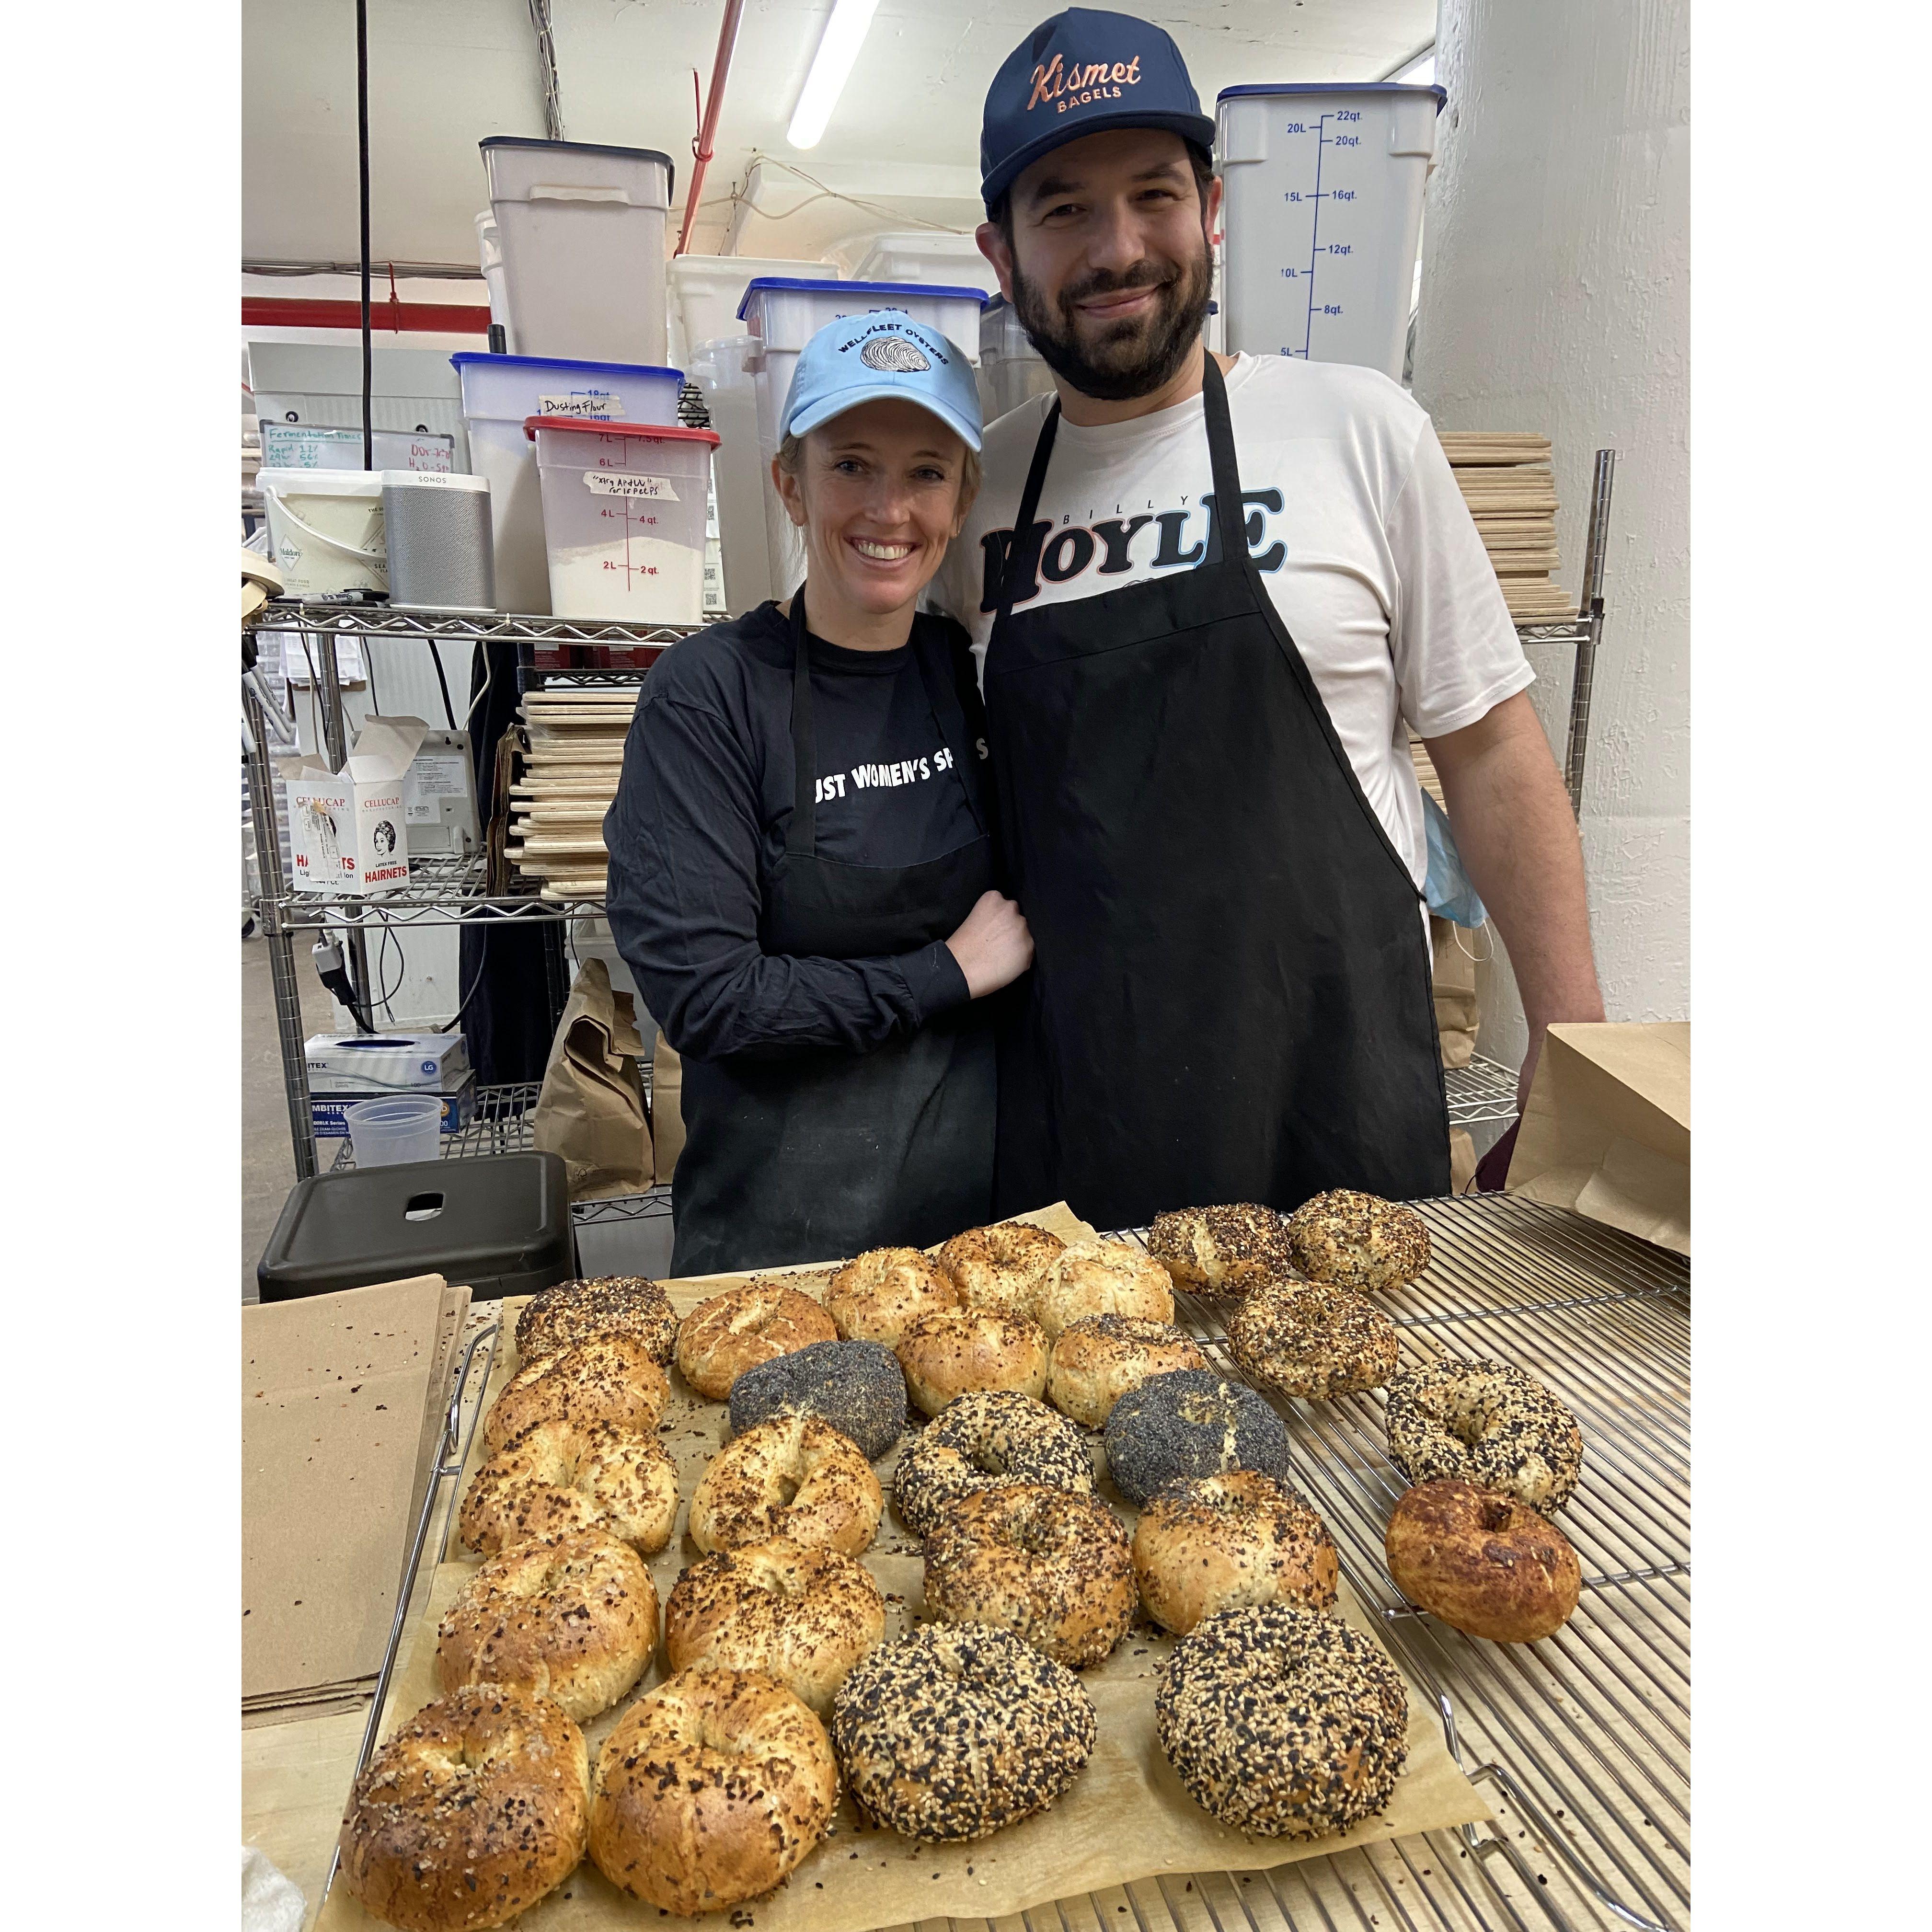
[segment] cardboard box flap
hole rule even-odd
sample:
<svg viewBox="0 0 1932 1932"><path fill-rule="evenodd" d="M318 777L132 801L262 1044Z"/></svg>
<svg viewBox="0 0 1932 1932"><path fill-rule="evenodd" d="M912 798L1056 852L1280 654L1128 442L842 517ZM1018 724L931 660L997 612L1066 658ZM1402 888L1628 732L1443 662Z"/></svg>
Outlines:
<svg viewBox="0 0 1932 1932"><path fill-rule="evenodd" d="M406 774L429 730L426 722L409 716L370 716L365 719L346 760L344 770L356 783L375 784L400 780Z"/></svg>

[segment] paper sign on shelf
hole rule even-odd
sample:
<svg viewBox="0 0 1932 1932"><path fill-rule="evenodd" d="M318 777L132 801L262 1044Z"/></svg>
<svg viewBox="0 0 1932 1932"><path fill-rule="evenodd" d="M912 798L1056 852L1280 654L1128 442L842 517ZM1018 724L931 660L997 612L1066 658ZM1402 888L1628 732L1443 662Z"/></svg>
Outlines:
<svg viewBox="0 0 1932 1932"><path fill-rule="evenodd" d="M670 478L627 472L592 470L584 472L586 486L596 494L670 502L680 501Z"/></svg>

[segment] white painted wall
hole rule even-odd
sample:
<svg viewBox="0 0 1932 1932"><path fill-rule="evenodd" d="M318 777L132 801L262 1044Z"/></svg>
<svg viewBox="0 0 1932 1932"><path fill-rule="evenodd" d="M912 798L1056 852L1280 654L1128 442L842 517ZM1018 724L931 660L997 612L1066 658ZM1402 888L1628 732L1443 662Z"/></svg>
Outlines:
<svg viewBox="0 0 1932 1932"><path fill-rule="evenodd" d="M1610 446L1618 452L1604 589L1607 623L1596 667L1582 824L1596 958L1610 1018L1625 1020L1689 1017L1688 196L1689 8L1686 0L1598 0L1587 7L1534 0L1441 0L1436 79L1449 93L1426 213L1414 392L1443 429L1520 429L1546 432L1554 443L1565 586L1577 587L1594 451ZM1527 1040L1513 978L1501 958L1480 975L1484 1053L1516 1064ZM1561 754L1570 706L1568 653L1536 653L1538 709Z"/></svg>

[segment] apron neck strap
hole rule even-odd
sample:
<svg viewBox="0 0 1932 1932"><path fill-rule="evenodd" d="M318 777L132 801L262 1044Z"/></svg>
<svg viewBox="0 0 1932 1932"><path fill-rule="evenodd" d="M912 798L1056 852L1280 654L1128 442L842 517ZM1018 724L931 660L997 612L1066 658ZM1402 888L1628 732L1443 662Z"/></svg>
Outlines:
<svg viewBox="0 0 1932 1932"><path fill-rule="evenodd" d="M790 621L794 648L791 733L795 770L794 806L785 842L788 855L810 857L815 848L816 762L805 584L802 582L793 596Z"/></svg>
<svg viewBox="0 0 1932 1932"><path fill-rule="evenodd" d="M1062 409L1057 395L1047 414L1036 441L1013 528L1000 583L995 626L1001 625L1010 617L1022 573L1019 567L1029 541L1030 528L1037 507L1056 436Z"/></svg>

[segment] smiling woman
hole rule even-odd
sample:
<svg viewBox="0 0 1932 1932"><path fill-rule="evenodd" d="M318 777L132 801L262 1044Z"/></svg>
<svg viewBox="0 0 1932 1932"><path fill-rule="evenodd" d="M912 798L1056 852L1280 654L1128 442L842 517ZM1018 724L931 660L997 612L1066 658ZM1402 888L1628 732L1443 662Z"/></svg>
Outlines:
<svg viewBox="0 0 1932 1932"><path fill-rule="evenodd" d="M1031 938L1016 906L998 889L987 819L983 718L964 628L916 609L977 492L980 424L971 368L956 345L899 311L878 310L834 322L805 346L785 402L772 482L806 542L808 578L796 594L690 637L662 659L643 688L605 837L611 857L608 913L619 947L683 1066L684 1148L674 1176L674 1272L688 1276L932 1243L989 1218L995 1072L988 996L1030 965Z"/></svg>

